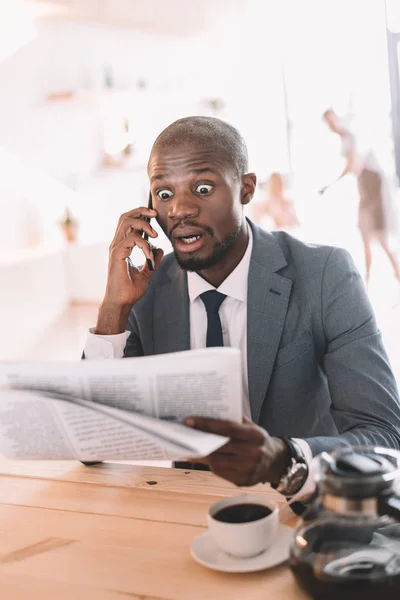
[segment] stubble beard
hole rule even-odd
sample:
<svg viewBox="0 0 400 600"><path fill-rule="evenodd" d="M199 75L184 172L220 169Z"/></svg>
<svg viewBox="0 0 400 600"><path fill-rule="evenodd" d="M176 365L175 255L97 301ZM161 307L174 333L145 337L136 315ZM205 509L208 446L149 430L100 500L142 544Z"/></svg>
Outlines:
<svg viewBox="0 0 400 600"><path fill-rule="evenodd" d="M233 248L239 236L243 229L243 225L241 223L234 231L229 233L222 241L215 244L211 253L209 256L203 258L192 256L190 256L183 258L174 250L175 257L180 268L187 271L195 271L195 272L209 269L215 266L225 258ZM213 236L213 232L209 234Z"/></svg>

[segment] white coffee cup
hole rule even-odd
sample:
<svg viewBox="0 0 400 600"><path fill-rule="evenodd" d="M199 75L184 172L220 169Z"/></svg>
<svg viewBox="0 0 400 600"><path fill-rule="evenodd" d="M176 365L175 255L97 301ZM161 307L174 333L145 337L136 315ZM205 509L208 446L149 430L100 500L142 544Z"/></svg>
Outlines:
<svg viewBox="0 0 400 600"><path fill-rule="evenodd" d="M212 504L209 509L207 515L207 519L209 531L216 545L223 551L233 556L243 558L254 556L261 553L271 545L276 534L279 524L279 510L277 506L273 501L255 495L246 494L220 500ZM214 518L216 514L224 508L240 504L256 504L266 507L272 512L266 516L260 519L248 522L232 523L221 521Z"/></svg>

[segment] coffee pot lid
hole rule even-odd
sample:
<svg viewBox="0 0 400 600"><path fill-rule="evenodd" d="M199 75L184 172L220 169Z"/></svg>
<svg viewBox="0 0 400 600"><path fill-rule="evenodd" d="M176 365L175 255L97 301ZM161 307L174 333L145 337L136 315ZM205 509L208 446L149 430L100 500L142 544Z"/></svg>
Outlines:
<svg viewBox="0 0 400 600"><path fill-rule="evenodd" d="M400 480L400 452L393 450L376 447L347 447L335 451L329 454L325 452L314 459L312 467L315 479L321 492L348 498L359 499L374 497L384 491L392 488L394 483Z"/></svg>

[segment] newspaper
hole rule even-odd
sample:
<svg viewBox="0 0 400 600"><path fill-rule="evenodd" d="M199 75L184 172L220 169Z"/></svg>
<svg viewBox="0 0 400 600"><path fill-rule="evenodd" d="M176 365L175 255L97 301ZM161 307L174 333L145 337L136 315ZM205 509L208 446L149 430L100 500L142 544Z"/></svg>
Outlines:
<svg viewBox="0 0 400 600"><path fill-rule="evenodd" d="M206 349L153 356L112 360L39 363L35 362L0 363L0 453L9 458L20 459L76 459L86 462L108 460L172 460L206 456L224 445L228 438L191 429L182 423L187 416L204 416L240 422L242 418L242 384L240 351L232 348L210 348Z"/></svg>

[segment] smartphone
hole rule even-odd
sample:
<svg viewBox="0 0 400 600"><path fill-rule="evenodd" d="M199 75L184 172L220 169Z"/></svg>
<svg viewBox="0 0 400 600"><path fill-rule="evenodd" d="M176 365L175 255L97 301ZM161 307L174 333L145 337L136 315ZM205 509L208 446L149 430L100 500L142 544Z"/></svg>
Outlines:
<svg viewBox="0 0 400 600"><path fill-rule="evenodd" d="M154 255L152 251L152 259L146 258L147 265L150 271L154 271L155 267L154 259ZM148 208L152 210L153 209L151 192L149 192L148 204ZM143 239L148 242L148 235L145 231L143 234ZM146 217L144 220L149 223L150 223L150 218Z"/></svg>

